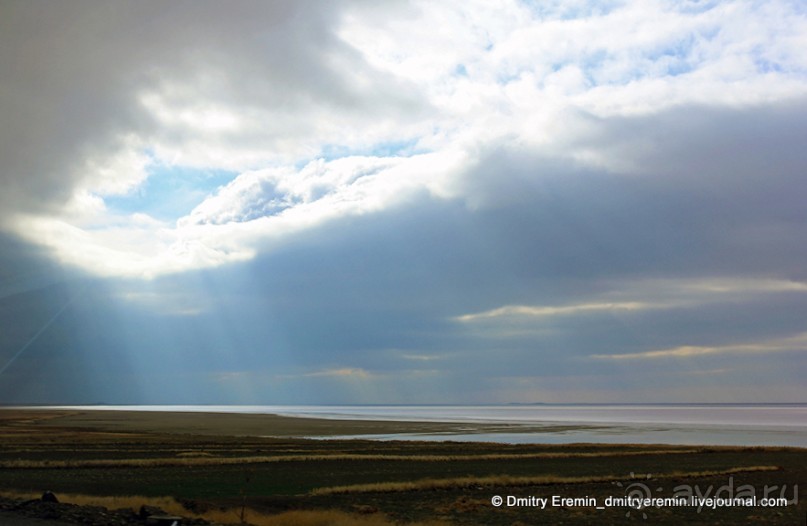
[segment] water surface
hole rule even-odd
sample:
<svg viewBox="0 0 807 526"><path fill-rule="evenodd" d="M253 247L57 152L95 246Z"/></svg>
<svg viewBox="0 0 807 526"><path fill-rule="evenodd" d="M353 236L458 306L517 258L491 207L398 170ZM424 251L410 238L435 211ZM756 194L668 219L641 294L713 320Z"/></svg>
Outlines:
<svg viewBox="0 0 807 526"><path fill-rule="evenodd" d="M685 444L758 446L790 446L807 447L807 404L756 404L560 405L541 405L427 406L215 406L211 405L111 406L62 406L63 408L80 409L271 414L309 418L397 421L465 423L461 431L448 433L364 435L353 435L353 438L427 440L489 441L511 443L546 443L559 444L580 442L603 443Z"/></svg>

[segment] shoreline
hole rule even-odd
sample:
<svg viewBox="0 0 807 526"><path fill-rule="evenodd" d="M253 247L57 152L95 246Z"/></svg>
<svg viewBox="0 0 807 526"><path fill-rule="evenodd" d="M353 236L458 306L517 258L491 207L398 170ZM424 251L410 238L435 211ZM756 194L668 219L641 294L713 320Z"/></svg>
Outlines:
<svg viewBox="0 0 807 526"><path fill-rule="evenodd" d="M317 416L293 416L263 413L137 410L90 408L77 409L34 407L13 409L0 407L0 420L25 418L28 425L40 429L52 428L119 433L158 433L215 436L389 441L394 440L413 441L496 442L500 443L561 445L580 443L611 445L625 444L706 446L717 447L770 447L807 448L807 433L800 428L781 430L750 430L728 426L691 426L650 424L646 425L554 422L540 423L454 421L449 422L358 418L328 418ZM751 433L766 433L773 438L766 444L741 439Z"/></svg>
<svg viewBox="0 0 807 526"><path fill-rule="evenodd" d="M117 432L147 432L220 436L285 437L335 437L429 433L439 434L454 433L460 434L556 432L583 429L597 429L610 426L554 424L536 425L503 422L498 423L380 420L331 418L255 413L247 413L120 410L116 409L57 409L33 408L0 409L0 418L16 418L30 412L31 425L40 426L99 430Z"/></svg>

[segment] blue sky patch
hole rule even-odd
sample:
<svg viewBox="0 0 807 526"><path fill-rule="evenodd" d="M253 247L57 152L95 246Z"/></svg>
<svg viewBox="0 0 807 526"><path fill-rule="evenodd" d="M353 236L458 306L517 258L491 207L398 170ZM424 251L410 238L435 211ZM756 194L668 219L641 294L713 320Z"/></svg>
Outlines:
<svg viewBox="0 0 807 526"><path fill-rule="evenodd" d="M377 143L365 148L351 148L347 146L338 144L328 144L323 146L321 152L321 158L328 161L351 156L386 157L407 157L422 153L426 153L426 151L417 148L418 139L404 139L396 141L389 141Z"/></svg>
<svg viewBox="0 0 807 526"><path fill-rule="evenodd" d="M596 16L603 16L608 14L621 4L617 1L606 1L592 2L582 5L578 3L566 4L560 1L548 2L541 0L521 0L520 4L526 7L535 18L540 19L550 19L571 20Z"/></svg>
<svg viewBox="0 0 807 526"><path fill-rule="evenodd" d="M145 182L128 194L120 196L109 196L104 199L108 209L114 212L125 214L144 213L161 220L174 220L187 214L208 196L215 193L216 189L232 181L239 173L223 170L202 169L191 167L175 166L154 162L147 167L149 175Z"/></svg>

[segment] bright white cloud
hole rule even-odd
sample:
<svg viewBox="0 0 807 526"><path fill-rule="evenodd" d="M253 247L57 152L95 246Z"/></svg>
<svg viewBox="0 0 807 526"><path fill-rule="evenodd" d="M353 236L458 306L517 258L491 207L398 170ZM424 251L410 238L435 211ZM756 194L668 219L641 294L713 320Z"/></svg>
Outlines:
<svg viewBox="0 0 807 526"><path fill-rule="evenodd" d="M180 220L178 225L193 224L223 224L275 217L289 219L292 223L303 222L307 225L319 223L319 218L328 218L377 210L407 197L411 191L427 190L436 195L444 193L462 165L463 157L459 152L444 151L439 153L414 155L410 157L346 157L327 162L321 159L310 162L300 170L293 170L288 167L245 173L193 210L188 217Z"/></svg>
<svg viewBox="0 0 807 526"><path fill-rule="evenodd" d="M253 256L259 246L339 217L371 213L407 199L415 192L427 191L436 196L447 195L463 161L462 153L446 151L401 158L349 157L328 162L321 160L313 161L297 172L289 168L247 172L203 202L173 226L142 214L116 216L100 213L92 217L92 225L77 226L78 214L70 222L58 217L41 217L21 213L15 219L17 228L29 239L52 249L59 259L102 275L151 278L163 274L245 260ZM86 198L90 201L84 208L103 207L98 199ZM81 217L88 216L85 208Z"/></svg>

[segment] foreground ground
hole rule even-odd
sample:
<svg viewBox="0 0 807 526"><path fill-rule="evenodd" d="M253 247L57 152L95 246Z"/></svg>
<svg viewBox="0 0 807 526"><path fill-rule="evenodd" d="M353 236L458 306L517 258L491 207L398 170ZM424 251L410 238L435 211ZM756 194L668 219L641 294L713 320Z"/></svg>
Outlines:
<svg viewBox="0 0 807 526"><path fill-rule="evenodd" d="M807 516L807 450L795 448L738 448L630 445L515 445L439 442L380 442L345 440L304 440L296 436L360 434L451 430L451 424L330 421L255 415L138 413L0 409L0 493L20 503L50 489L64 501L136 510L142 505L156 505L172 513L224 523L265 525L364 524L368 526L394 524L613 524L628 523L677 524L804 524ZM610 505L609 497L764 497L783 497L790 504L771 507L662 506L643 509ZM0 512L1 524L11 524L12 513ZM494 497L502 497L501 506L493 506ZM510 505L519 497L521 506Z"/></svg>

